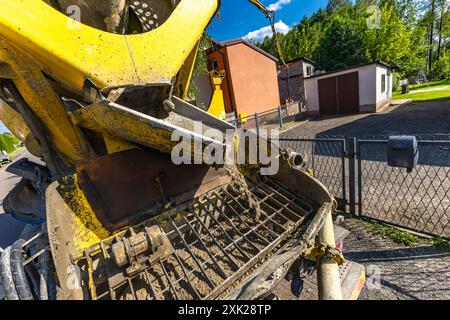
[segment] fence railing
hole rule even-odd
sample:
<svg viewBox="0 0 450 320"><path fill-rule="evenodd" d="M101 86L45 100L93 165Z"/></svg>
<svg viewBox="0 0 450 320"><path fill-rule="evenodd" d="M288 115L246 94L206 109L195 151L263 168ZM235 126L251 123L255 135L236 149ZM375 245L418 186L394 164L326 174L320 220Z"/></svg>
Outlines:
<svg viewBox="0 0 450 320"><path fill-rule="evenodd" d="M280 143L283 148L289 148L306 156L308 163L308 168L312 170L317 178L326 186L339 202L340 209L360 217L377 221L428 235L439 236L450 240L450 135L441 136L418 136L419 162L415 169L409 174L406 169L389 167L387 163L387 137L355 138L281 138Z"/></svg>
<svg viewBox="0 0 450 320"><path fill-rule="evenodd" d="M293 104L280 106L277 108L239 118L240 119L229 120L228 122L239 128L256 130L258 132L263 128L267 130L278 129L282 128L286 125L290 123L300 121L304 116L301 103L295 103Z"/></svg>

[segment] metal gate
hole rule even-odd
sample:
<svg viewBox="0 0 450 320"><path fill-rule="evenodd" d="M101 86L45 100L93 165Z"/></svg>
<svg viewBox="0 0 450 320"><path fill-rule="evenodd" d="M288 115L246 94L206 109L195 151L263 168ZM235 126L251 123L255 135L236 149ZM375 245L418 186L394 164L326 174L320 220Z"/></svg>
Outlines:
<svg viewBox="0 0 450 320"><path fill-rule="evenodd" d="M450 136L440 136L436 139L418 137L418 141L420 157L417 167L409 174L406 169L394 168L387 165L387 148L388 138L377 139L335 138L320 138L316 139L288 138L280 139L280 145L307 156L309 170L313 170L314 174L330 191L338 201L340 210L362 217L420 233L450 239Z"/></svg>
<svg viewBox="0 0 450 320"><path fill-rule="evenodd" d="M406 169L388 167L386 156L387 140L357 140L358 156L358 183L359 213L361 217L369 218L396 226L425 234L450 238L450 141L440 140L419 140L419 161L417 166L411 173L407 173Z"/></svg>

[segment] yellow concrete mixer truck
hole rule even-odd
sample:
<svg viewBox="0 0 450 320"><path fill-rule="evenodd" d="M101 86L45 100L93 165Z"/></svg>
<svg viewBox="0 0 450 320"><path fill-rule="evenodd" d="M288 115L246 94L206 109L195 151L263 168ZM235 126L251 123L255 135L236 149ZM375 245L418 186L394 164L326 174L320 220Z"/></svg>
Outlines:
<svg viewBox="0 0 450 320"><path fill-rule="evenodd" d="M331 215L336 201L322 184L306 172L301 154L279 148L275 140L258 137L249 131L240 136L234 127L185 101L201 36L220 6L220 0L0 0L0 118L13 134L23 141L29 153L43 161L38 163L25 158L14 163L7 170L23 177L3 201L5 212L29 225L12 246L1 250L0 270L4 297L9 300L56 299L94 300L163 299L266 299L290 270L307 256L312 256L317 260L319 297L323 299L338 299L342 298L338 270L343 255L335 248ZM231 158L238 158L242 151L264 153L279 162L276 173L262 174L268 164L245 155L240 161L220 161L226 151ZM183 141L184 148L179 154L184 161L178 163L173 154ZM270 18L274 16L257 1L251 1ZM195 153L208 154L212 157L197 158Z"/></svg>

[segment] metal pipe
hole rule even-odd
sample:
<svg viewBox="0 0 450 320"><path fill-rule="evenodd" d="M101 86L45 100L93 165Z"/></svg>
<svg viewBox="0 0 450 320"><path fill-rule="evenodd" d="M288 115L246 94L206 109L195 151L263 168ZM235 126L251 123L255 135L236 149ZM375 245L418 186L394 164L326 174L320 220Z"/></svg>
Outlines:
<svg viewBox="0 0 450 320"><path fill-rule="evenodd" d="M288 94L288 98L289 102L293 99L291 99L291 95L290 78L290 69L287 65L286 67L287 81Z"/></svg>
<svg viewBox="0 0 450 320"><path fill-rule="evenodd" d="M319 264L318 275L319 300L343 300L341 284L339 273L339 268L337 262L331 258L327 257L323 257ZM319 234L320 242L331 247L336 247L333 225L333 223L331 211L327 216L323 227Z"/></svg>
<svg viewBox="0 0 450 320"><path fill-rule="evenodd" d="M356 164L357 146L357 142L356 138L349 138L348 142L349 144L348 154L347 154L349 161L349 200L350 214L354 217L356 214L356 205L357 207L356 198L356 192L357 170Z"/></svg>
<svg viewBox="0 0 450 320"><path fill-rule="evenodd" d="M39 242L39 248L45 251L38 259L39 270L40 282L39 292L40 296L40 300L50 300L52 295L51 290L52 285L51 282L53 277L51 272L50 265L50 255L47 240L41 238ZM45 223L41 228L41 232L45 234L47 227Z"/></svg>
<svg viewBox="0 0 450 320"><path fill-rule="evenodd" d="M256 130L258 137L260 134L260 129L259 124L258 113L255 113L254 118L255 118L255 122Z"/></svg>
<svg viewBox="0 0 450 320"><path fill-rule="evenodd" d="M283 128L283 124L284 126L283 122L282 113L282 109L280 105L278 108L279 124L280 128Z"/></svg>

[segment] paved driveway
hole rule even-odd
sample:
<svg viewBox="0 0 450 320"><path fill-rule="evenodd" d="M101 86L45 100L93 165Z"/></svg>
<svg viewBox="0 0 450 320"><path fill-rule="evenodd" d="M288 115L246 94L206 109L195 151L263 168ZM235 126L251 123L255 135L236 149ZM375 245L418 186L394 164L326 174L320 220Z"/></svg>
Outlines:
<svg viewBox="0 0 450 320"><path fill-rule="evenodd" d="M0 168L0 248L5 248L11 245L20 235L22 231L25 226L25 224L16 220L10 216L4 213L2 203L4 199L12 188L19 182L21 178L15 175L6 172L6 166ZM31 155L25 152L17 157L16 161L24 157L31 157Z"/></svg>
<svg viewBox="0 0 450 320"><path fill-rule="evenodd" d="M382 112L375 114L363 114L344 116L338 116L316 117L300 124L294 128L284 133L283 136L309 137L324 136L337 136L352 137L398 135L396 134L409 135L450 134L450 101L438 101L436 102L430 102L388 107Z"/></svg>
<svg viewBox="0 0 450 320"><path fill-rule="evenodd" d="M358 219L347 219L342 226L351 231L350 235L344 240L344 255L351 260L363 264L366 268L368 279L366 285L358 299L363 300L450 300L450 251L430 246L425 239L413 247L407 247L394 243L391 239L375 233L366 228Z"/></svg>

